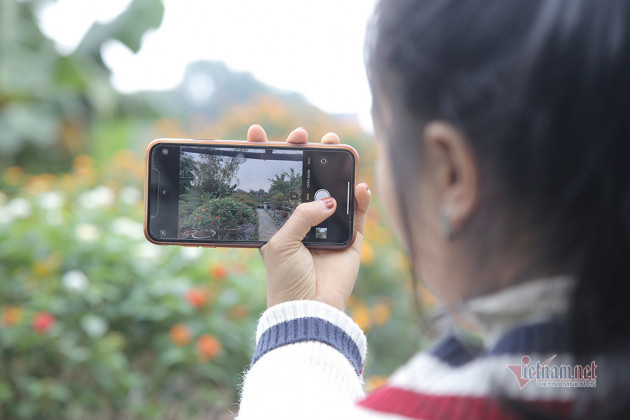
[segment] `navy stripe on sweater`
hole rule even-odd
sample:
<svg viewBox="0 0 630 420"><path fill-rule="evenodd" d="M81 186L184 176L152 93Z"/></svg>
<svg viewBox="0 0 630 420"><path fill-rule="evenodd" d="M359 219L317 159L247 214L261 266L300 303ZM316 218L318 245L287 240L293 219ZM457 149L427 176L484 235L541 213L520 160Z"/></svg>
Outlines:
<svg viewBox="0 0 630 420"><path fill-rule="evenodd" d="M283 322L275 325L266 330L259 339L251 365L252 366L266 353L276 348L290 344L307 341L318 341L329 345L341 352L350 362L359 376L362 372L362 360L359 348L353 339L341 328L323 319L314 317L304 317Z"/></svg>
<svg viewBox="0 0 630 420"><path fill-rule="evenodd" d="M431 354L450 366L455 367L461 366L478 357L513 355L523 356L529 354L564 353L568 352L569 337L568 332L568 320L564 318L557 318L536 323L519 326L505 333L494 347L482 353L478 353L468 347L457 337L452 335L444 338L429 352Z"/></svg>

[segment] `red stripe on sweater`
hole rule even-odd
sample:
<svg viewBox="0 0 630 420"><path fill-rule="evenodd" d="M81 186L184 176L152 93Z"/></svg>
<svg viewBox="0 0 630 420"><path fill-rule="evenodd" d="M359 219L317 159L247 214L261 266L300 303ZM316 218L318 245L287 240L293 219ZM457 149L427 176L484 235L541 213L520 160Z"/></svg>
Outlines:
<svg viewBox="0 0 630 420"><path fill-rule="evenodd" d="M431 420L438 419L459 419L464 418L474 420L494 420L523 419L515 411L505 407L495 398L446 395L435 395L419 393L394 387L386 386L374 392L358 403L359 406L376 411L397 415L413 419ZM528 407L561 417L567 417L573 406L572 401L526 400L528 401L518 400Z"/></svg>

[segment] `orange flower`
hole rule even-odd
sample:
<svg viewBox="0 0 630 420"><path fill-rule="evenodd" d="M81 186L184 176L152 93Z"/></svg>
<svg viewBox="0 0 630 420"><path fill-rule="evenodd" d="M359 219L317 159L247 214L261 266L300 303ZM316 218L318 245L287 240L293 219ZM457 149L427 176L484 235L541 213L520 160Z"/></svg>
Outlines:
<svg viewBox="0 0 630 420"><path fill-rule="evenodd" d="M21 311L18 307L14 306L8 306L3 310L1 318L2 325L9 327L17 324L21 321L22 317Z"/></svg>
<svg viewBox="0 0 630 420"><path fill-rule="evenodd" d="M370 393L381 387L386 384L387 380L387 376L374 375L376 376L371 376L366 379L365 389L366 393Z"/></svg>
<svg viewBox="0 0 630 420"><path fill-rule="evenodd" d="M197 348L198 356L199 360L204 361L208 361L217 356L221 352L222 348L221 344L217 338L209 334L205 334L198 338L197 344Z"/></svg>
<svg viewBox="0 0 630 420"><path fill-rule="evenodd" d="M372 319L376 325L382 325L388 322L390 318L390 310L387 304L381 303L377 303L372 309Z"/></svg>
<svg viewBox="0 0 630 420"><path fill-rule="evenodd" d="M172 340L176 345L181 346L185 346L191 341L192 335L189 328L184 324L179 323L175 325L170 329L169 334Z"/></svg>
<svg viewBox="0 0 630 420"><path fill-rule="evenodd" d="M249 308L244 304L240 303L233 306L232 307L229 312L230 318L237 320L243 319L247 317L250 313Z"/></svg>
<svg viewBox="0 0 630 420"><path fill-rule="evenodd" d="M222 281L226 279L228 275L227 269L223 265L217 264L213 264L210 268L210 275L214 278L220 281Z"/></svg>
<svg viewBox="0 0 630 420"><path fill-rule="evenodd" d="M51 313L47 312L38 312L33 319L31 325L34 330L39 333L45 333L49 331L53 327L56 322L55 317Z"/></svg>
<svg viewBox="0 0 630 420"><path fill-rule="evenodd" d="M367 331L370 327L371 322L369 310L365 304L361 302L357 304L352 308L351 313L352 318L362 329Z"/></svg>
<svg viewBox="0 0 630 420"><path fill-rule="evenodd" d="M196 288L191 288L187 293L185 297L188 302L193 306L197 308L201 308L207 304L209 299L209 295L207 291Z"/></svg>
<svg viewBox="0 0 630 420"><path fill-rule="evenodd" d="M369 265L373 262L375 257L375 253L373 248L368 242L364 242L362 248L360 260L362 265Z"/></svg>
<svg viewBox="0 0 630 420"><path fill-rule="evenodd" d="M4 181L9 185L14 186L18 185L22 182L24 170L20 167L14 166L6 169L3 174Z"/></svg>

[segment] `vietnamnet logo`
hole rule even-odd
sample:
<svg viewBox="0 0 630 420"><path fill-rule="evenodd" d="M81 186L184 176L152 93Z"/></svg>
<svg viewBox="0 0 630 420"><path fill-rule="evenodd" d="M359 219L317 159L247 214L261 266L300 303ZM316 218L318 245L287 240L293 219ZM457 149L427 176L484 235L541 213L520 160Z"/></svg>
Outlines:
<svg viewBox="0 0 630 420"><path fill-rule="evenodd" d="M521 364L517 365L505 365L514 375L521 390L531 381L535 381L537 387L596 387L596 370L597 366L594 361L586 365L551 365L551 362L556 358L556 354L544 361L532 362L529 356L526 355L521 358Z"/></svg>

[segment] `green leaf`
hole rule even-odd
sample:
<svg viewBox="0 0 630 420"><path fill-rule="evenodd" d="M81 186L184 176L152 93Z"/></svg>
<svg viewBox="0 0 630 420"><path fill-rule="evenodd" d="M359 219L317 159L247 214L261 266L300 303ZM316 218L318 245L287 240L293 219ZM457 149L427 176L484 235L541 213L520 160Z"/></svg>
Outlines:
<svg viewBox="0 0 630 420"><path fill-rule="evenodd" d="M125 45L134 52L138 52L141 46L143 36L147 30L157 28L161 24L164 11L164 7L161 0L135 0L130 4L129 8L110 23L106 24L95 23L91 28L83 39L77 51L90 55L94 55L99 54L102 46L107 40L116 39Z"/></svg>

